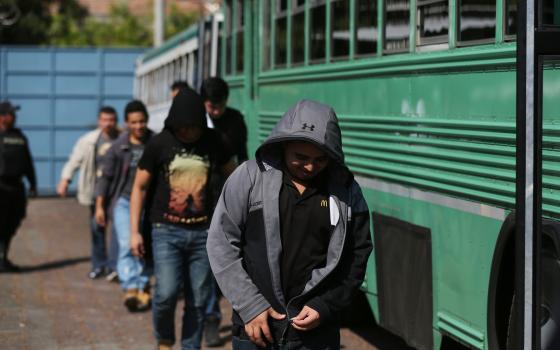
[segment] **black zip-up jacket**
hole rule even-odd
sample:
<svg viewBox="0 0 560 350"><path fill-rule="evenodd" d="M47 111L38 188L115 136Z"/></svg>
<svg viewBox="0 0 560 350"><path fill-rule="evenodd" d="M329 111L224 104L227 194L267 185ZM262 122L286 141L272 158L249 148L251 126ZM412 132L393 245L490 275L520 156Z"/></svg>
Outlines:
<svg viewBox="0 0 560 350"><path fill-rule="evenodd" d="M18 190L22 188L22 177L26 177L29 182L30 188L36 190L36 176L28 141L26 137L20 129L16 128L11 129L0 133L0 190Z"/></svg>
<svg viewBox="0 0 560 350"><path fill-rule="evenodd" d="M250 160L242 164L227 180L214 213L209 231L207 248L212 269L223 294L231 303L234 309L233 320L234 326L241 327L270 307L287 316L283 321L270 320L271 329L276 341L281 341L289 327L289 319L297 315L306 304L320 313L321 326L312 332L330 332L344 306L348 305L364 279L367 261L372 248L370 236L368 208L358 185L344 164L340 131L336 115L330 107L312 101L302 100L283 116L269 137L257 151L257 160ZM330 157L332 161L327 171L327 187L329 195L330 222L333 228L329 244L325 266L314 269L301 295L287 301L283 294L280 271L282 251L280 232L279 194L282 183L282 158L281 143L287 141L306 141L321 147ZM306 337L305 332L299 332L300 337Z"/></svg>
<svg viewBox="0 0 560 350"><path fill-rule="evenodd" d="M95 197L102 196L109 202L108 211L108 215L112 214L116 201L121 195L125 186L129 171L129 167L132 155L130 149L129 132L123 132L113 143L108 151L104 161L101 165L102 171L95 187ZM152 138L153 132L148 129L144 143L145 144Z"/></svg>

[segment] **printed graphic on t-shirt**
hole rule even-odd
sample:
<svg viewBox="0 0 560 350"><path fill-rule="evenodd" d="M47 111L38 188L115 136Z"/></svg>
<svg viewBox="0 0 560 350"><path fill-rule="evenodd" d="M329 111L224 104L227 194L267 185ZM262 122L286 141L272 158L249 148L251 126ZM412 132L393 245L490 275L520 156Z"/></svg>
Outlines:
<svg viewBox="0 0 560 350"><path fill-rule="evenodd" d="M167 173L168 177L170 192L168 207L168 212L164 214L164 218L174 223L194 224L206 222L208 218L205 206L206 202L206 188L210 164L208 160L198 155L190 153L177 153L169 164Z"/></svg>

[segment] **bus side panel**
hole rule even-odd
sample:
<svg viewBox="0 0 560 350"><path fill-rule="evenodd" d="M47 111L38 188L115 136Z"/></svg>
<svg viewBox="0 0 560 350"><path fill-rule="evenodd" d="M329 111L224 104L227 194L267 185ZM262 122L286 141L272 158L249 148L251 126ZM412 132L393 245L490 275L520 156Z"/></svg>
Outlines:
<svg viewBox="0 0 560 350"><path fill-rule="evenodd" d="M359 178L373 181L375 185L363 189L371 210L431 229L432 234L433 290L434 306L433 327L449 333L475 348L484 348L486 341L487 294L493 250L505 214L503 208L513 206L515 186L515 73L510 69L487 67L483 69L448 71L438 70L410 73L370 74L345 78L325 76L310 78L305 76L268 79L260 78L256 125L258 138L251 145L257 145L264 140L284 111L301 98L315 99L334 106L340 120L347 163ZM379 320L375 259L371 258L367 274L367 294L374 312ZM403 193L391 193L391 189L380 188L379 183L400 186ZM409 194L415 191L435 195L439 199L433 202L430 195L420 199Z"/></svg>

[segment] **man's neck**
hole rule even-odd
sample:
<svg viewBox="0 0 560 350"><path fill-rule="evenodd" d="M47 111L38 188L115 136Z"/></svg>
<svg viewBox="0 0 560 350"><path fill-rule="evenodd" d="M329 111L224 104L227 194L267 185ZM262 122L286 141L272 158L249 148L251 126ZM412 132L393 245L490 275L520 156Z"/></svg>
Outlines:
<svg viewBox="0 0 560 350"><path fill-rule="evenodd" d="M130 134L129 137L129 141L131 144L138 145L143 143L143 140L139 138L138 138L132 134Z"/></svg>
<svg viewBox="0 0 560 350"><path fill-rule="evenodd" d="M116 135L116 131L106 131L102 130L101 134L104 138L108 139L112 139Z"/></svg>

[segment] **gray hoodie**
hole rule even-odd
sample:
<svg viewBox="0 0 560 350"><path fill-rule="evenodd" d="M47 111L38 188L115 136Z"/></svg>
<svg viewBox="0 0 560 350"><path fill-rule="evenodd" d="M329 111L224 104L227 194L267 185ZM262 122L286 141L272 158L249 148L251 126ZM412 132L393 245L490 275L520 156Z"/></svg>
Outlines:
<svg viewBox="0 0 560 350"><path fill-rule="evenodd" d="M223 294L232 304L234 311L233 320L234 326L245 324L270 307L288 316L282 321L272 321L271 328L277 339L284 334L289 325L289 319L297 315L305 304L320 312L321 325L336 320L341 308L347 305L362 282L368 257L371 251L368 208L358 185L344 163L341 141L341 135L336 115L332 108L314 101L302 100L285 113L266 140L256 152L257 159L244 162L227 180L219 200L210 226L207 247L212 269ZM330 220L333 227L325 266L314 270L301 295L286 301L282 291L280 272L280 262L282 251L280 232L279 194L282 183L282 148L277 146L286 141L304 141L313 143L324 150L333 161L325 171L329 171L327 185L329 193Z"/></svg>

